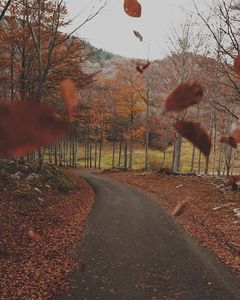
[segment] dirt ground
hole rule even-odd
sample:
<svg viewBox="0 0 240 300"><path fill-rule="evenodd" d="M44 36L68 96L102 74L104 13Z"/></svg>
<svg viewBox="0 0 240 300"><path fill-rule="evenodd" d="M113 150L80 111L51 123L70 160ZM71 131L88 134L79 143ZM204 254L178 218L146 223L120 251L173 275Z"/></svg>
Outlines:
<svg viewBox="0 0 240 300"><path fill-rule="evenodd" d="M176 206L183 201L187 201L186 210L180 216L175 218L183 227L187 231L198 241L217 255L219 259L235 271L240 278L240 237L239 233L240 227L240 215L236 215L240 212L240 191L235 192L229 189L225 189L220 186L224 183L224 179L207 176L165 176L152 173L142 172L106 172L101 175L109 177L134 186L148 194L171 214Z"/></svg>
<svg viewBox="0 0 240 300"><path fill-rule="evenodd" d="M65 278L68 272L76 266L83 270L85 265L77 264L73 252L79 241L81 232L94 200L94 195L91 187L83 180L78 177L71 176L71 180L53 167L47 166L38 173L30 166L25 164L21 165L15 161L1 164L0 197L0 281L0 300L19 299L55 299L61 291L67 289Z"/></svg>

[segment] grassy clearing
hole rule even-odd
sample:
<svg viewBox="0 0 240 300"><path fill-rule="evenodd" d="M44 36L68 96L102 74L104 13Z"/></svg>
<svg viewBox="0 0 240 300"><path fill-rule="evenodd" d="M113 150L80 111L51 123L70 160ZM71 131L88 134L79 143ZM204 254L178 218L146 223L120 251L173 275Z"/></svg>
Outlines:
<svg viewBox="0 0 240 300"><path fill-rule="evenodd" d="M201 155L200 169L199 166L199 157L200 153L198 149L195 149L194 164L193 170L191 170L192 156L193 147L189 142L183 141L181 150L180 171L183 172L188 172L192 171L196 173L200 172L204 174L206 161L205 156ZM148 157L149 165L150 169L156 170L164 166L172 168L173 147L170 147L165 154L165 160L164 157L164 153L158 150L149 149ZM213 174L213 168L214 170L214 174L216 174L218 169L219 161L221 162L221 173L226 172L225 163L225 156L220 161L220 149L218 144L216 150L215 163L214 160L213 149L210 156L209 161L209 174ZM133 169L139 169L144 168L145 154L145 148L141 145L135 145L133 153ZM112 145L109 143L104 143L102 147L102 152L101 169L107 169L112 167ZM77 159L78 167L85 167L85 152L84 145L78 144ZM231 172L231 173L238 174L240 170L240 151L235 151L235 158ZM115 166L118 167L118 154L120 148L116 147L115 158ZM120 166L123 167L124 163L124 154L122 149L121 162ZM94 168L94 159L95 149L92 149L92 165ZM48 160L47 155L46 157L46 163ZM98 165L98 159L97 161L97 167Z"/></svg>

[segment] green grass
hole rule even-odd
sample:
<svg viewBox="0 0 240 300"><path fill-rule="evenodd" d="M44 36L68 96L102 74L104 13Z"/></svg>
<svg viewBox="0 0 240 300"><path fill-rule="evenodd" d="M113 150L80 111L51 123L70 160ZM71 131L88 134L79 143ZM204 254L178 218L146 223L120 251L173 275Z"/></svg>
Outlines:
<svg viewBox="0 0 240 300"><path fill-rule="evenodd" d="M181 150L180 169L181 172L191 172L191 167L192 153L193 147L189 142L183 141ZM139 169L144 168L145 148L141 145L135 145L133 153L133 169ZM153 169L157 169L163 166L163 152L157 150L149 149L148 155L149 167ZM104 143L102 148L102 152L101 169L107 169L112 167L112 146L108 143ZM79 144L78 149L77 155L78 167L85 167L85 151L83 145ZM166 152L166 154L164 166L172 168L173 147L170 147ZM233 165L232 172L235 173L239 173L240 169L240 154L238 151ZM194 167L193 172L198 172L199 149L196 149L195 152ZM200 172L204 174L206 160L203 154L201 158ZM213 170L213 153L211 153L209 161L209 173L211 174ZM219 158L219 150L218 147L216 153L215 166L215 174L217 169ZM115 166L118 167L118 147L116 147L115 162ZM121 167L123 167L124 162L123 153L123 149L122 151ZM92 154L92 165L94 168L94 148ZM222 172L224 167L222 165ZM224 165L224 163L221 164Z"/></svg>

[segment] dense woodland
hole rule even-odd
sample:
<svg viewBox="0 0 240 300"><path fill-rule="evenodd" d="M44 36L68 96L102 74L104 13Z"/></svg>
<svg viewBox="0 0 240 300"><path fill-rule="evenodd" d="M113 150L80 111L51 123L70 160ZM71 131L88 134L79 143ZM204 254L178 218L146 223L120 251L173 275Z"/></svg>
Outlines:
<svg viewBox="0 0 240 300"><path fill-rule="evenodd" d="M71 123L71 131L59 143L45 146L24 156L26 160L38 163L41 167L44 160L60 166L78 166L81 162L84 167L101 168L104 149L111 149L111 167L130 169L134 168L133 161L136 149L140 149L144 152L142 165L146 169L150 168L171 167L175 173L183 170L182 156L187 146L189 166L188 172L224 174L240 171L240 152L227 144L219 143L220 137L228 135L229 126L239 118L239 96L240 90L238 73L234 71L233 64L235 58L239 53L239 34L238 23L240 7L233 1L219 1L215 3L214 14L210 18L196 9L194 20L189 19L169 37L171 46L163 59L152 61L146 56L146 60L127 59L95 48L72 34L63 34L63 28L69 23L67 9L63 1L23 1L3 1L0 20L0 103L31 101L49 104L55 111L64 116L65 110L59 87L63 78L71 78L77 87L78 105L74 119ZM164 114L165 100L170 92L183 82L196 82L202 85L204 92L203 102L176 114ZM176 121L186 119L200 122L209 133L212 143L211 155L206 159L196 147L187 143L172 126ZM161 161L153 163L148 152L153 149L161 152Z"/></svg>

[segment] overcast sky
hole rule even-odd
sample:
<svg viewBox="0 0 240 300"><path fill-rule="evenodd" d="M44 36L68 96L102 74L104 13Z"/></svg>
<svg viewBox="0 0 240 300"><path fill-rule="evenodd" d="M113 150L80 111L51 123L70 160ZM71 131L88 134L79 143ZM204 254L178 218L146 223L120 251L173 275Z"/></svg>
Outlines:
<svg viewBox="0 0 240 300"><path fill-rule="evenodd" d="M123 9L123 0L109 0L108 4L101 12L98 16L78 30L76 35L87 40L96 47L104 49L123 56L147 59L149 51L150 60L162 57L167 51L169 43L168 38L173 31L173 27L178 28L185 22L186 18L190 18L194 10L193 0L139 0L142 6L142 14L141 18L133 18L126 15ZM84 21L91 11L94 11L93 7L97 8L99 4L105 0L65 0L69 11L70 17L74 17L78 15L67 31L71 30ZM206 11L207 7L211 0L195 0L195 2L201 9ZM139 31L144 39L142 43L133 35L133 30Z"/></svg>

